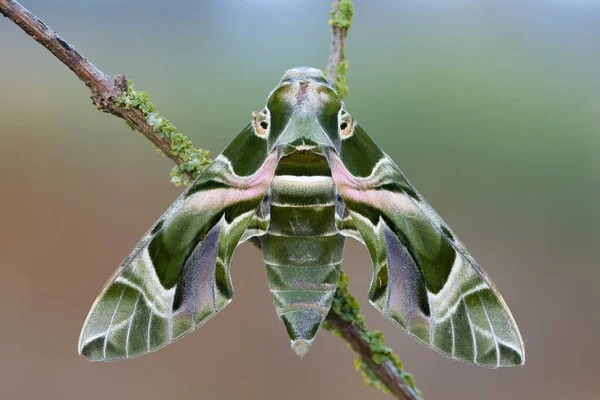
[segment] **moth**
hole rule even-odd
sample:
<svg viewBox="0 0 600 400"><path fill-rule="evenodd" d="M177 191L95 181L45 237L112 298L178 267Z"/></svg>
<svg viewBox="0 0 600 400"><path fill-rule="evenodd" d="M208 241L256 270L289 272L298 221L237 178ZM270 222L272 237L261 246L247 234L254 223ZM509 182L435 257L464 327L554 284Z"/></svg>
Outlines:
<svg viewBox="0 0 600 400"><path fill-rule="evenodd" d="M491 368L524 364L524 346L517 325L498 290L456 236L395 165L346 110L343 102L319 69L303 67L288 70L271 93L263 110L254 113L251 121L186 191L175 201L143 237L106 284L91 309L82 330L77 349L88 359L106 361L128 358L158 350L199 327L229 304L234 294L230 274L230 261L237 245L250 239L261 248L275 308L287 331L294 351L301 356L305 355L330 309L337 285L346 237L357 239L367 247L375 270L368 294L369 300L381 313L420 342L454 359Z"/></svg>

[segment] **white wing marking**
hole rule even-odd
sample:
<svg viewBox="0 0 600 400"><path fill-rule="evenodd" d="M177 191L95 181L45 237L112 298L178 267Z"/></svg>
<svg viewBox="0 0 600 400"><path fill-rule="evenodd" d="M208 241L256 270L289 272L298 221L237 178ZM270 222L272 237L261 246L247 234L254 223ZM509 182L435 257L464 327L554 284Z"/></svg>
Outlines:
<svg viewBox="0 0 600 400"><path fill-rule="evenodd" d="M113 323L114 320L117 313L117 311L122 300L126 287L124 287L122 291L110 321L109 325L105 334L104 340L103 351L103 358L106 359L106 352L107 348L108 340Z"/></svg>

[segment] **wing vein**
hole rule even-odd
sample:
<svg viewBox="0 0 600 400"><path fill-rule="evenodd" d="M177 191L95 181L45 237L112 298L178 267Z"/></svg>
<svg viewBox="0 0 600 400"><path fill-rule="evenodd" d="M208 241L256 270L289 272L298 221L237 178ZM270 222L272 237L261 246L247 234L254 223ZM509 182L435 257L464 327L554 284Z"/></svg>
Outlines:
<svg viewBox="0 0 600 400"><path fill-rule="evenodd" d="M429 306L429 311L430 311L428 319L429 319L430 337L430 347L433 347L433 345L434 337L433 339L435 325L433 315L435 315L435 313L433 307L433 303L430 299L430 295L429 291L427 291L428 295L427 294Z"/></svg>
<svg viewBox="0 0 600 400"><path fill-rule="evenodd" d="M470 316L467 304L463 295L462 296L462 291L459 284L459 289L461 292L461 298L463 303L465 307L465 310L469 324L473 341L474 356L473 361L476 365L477 363L477 344L475 332L473 323Z"/></svg>
<svg viewBox="0 0 600 400"><path fill-rule="evenodd" d="M500 365L500 354L497 336L496 335L490 318L489 317L488 313L480 293L478 292L477 294L484 312L490 328L494 341L496 353L496 359L497 361L496 366L499 367Z"/></svg>
<svg viewBox="0 0 600 400"><path fill-rule="evenodd" d="M151 342L151 331L152 321L154 313L151 310L150 313L147 332L147 352L150 352Z"/></svg>
<svg viewBox="0 0 600 400"><path fill-rule="evenodd" d="M126 358L130 357L129 356L129 346L131 331L132 325L140 298L141 298L141 291L138 295L131 314L128 327L126 338L125 350L126 352Z"/></svg>
<svg viewBox="0 0 600 400"><path fill-rule="evenodd" d="M128 287L124 286L116 306L112 316L108 327L105 335L103 349L103 359L106 360L106 355L108 340L113 323L114 320L118 309L122 300L124 293L127 288Z"/></svg>

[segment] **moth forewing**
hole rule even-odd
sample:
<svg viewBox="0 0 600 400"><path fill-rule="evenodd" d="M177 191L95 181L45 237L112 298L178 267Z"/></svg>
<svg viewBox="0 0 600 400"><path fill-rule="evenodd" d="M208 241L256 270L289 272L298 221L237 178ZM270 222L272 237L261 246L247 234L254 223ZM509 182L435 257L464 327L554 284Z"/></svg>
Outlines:
<svg viewBox="0 0 600 400"><path fill-rule="evenodd" d="M249 125L176 201L154 225L111 278L92 308L82 330L79 343L79 352L91 360L114 360L151 352L165 346L201 325L228 304L233 295L229 272L229 263L233 252L269 188L279 158L278 151L267 153L265 140L256 135Z"/></svg>

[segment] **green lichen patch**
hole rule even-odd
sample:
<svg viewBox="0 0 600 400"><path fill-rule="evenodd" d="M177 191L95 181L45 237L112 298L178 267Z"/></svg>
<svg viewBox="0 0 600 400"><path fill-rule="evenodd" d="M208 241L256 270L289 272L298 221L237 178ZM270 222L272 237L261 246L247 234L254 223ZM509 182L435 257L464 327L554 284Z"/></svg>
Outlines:
<svg viewBox="0 0 600 400"><path fill-rule="evenodd" d="M385 345L382 332L376 331L371 332L367 330L364 318L361 314L360 309L360 305L350 292L348 286L349 280L347 275L341 271L337 290L332 304L331 311L356 327L360 332L361 338L367 343L372 353L372 361L378 364L389 361L394 365L401 378L420 396L419 392L416 388L411 374L404 371L398 356L393 353L392 349ZM355 361L355 368L362 374L366 386L374 387L386 393L389 391L387 387L377 376L363 357L359 356ZM331 322L325 320L323 326L334 334L334 336L341 337L342 335Z"/></svg>
<svg viewBox="0 0 600 400"><path fill-rule="evenodd" d="M352 23L352 19L354 15L354 10L353 5L351 0L340 0L337 8L335 2L331 16L330 25L344 29L347 31L351 28Z"/></svg>
<svg viewBox="0 0 600 400"><path fill-rule="evenodd" d="M346 73L348 69L349 65L348 61L344 60L337 66L336 71L336 80L334 84L337 91L340 97L343 98L348 95L349 91L346 80Z"/></svg>
<svg viewBox="0 0 600 400"><path fill-rule="evenodd" d="M340 32L343 39L341 46L341 60L335 68L335 82L332 82L341 98L346 97L349 91L346 81L346 74L349 65L345 55L345 39L352 25L352 21L354 14L354 8L351 0L339 0L338 2L333 4L333 8L329 22L335 35L336 31Z"/></svg>
<svg viewBox="0 0 600 400"><path fill-rule="evenodd" d="M349 279L347 275L344 271L340 271L340 275L336 292L332 304L331 311L339 315L346 321L362 329L366 328L364 317L360 314L360 305L350 292L349 289ZM330 327L325 327L331 330Z"/></svg>
<svg viewBox="0 0 600 400"><path fill-rule="evenodd" d="M177 186L183 184L188 185L191 181L190 174L194 179L210 164L209 151L202 149L196 149L188 138L183 134L178 132L175 126L167 119L162 117L151 102L147 92L136 90L131 81L128 81L128 85L127 89L116 101L116 105L125 109L135 108L141 111L147 122L161 138L169 141L171 149L169 156L177 158L178 164L174 166L171 172L171 181ZM158 149L157 152L161 153Z"/></svg>

